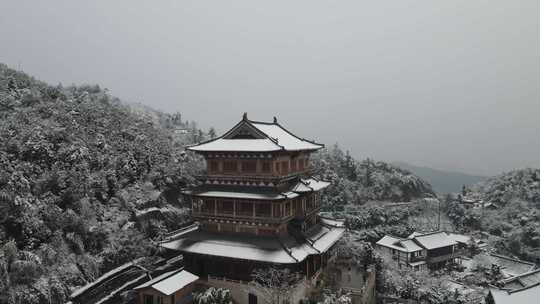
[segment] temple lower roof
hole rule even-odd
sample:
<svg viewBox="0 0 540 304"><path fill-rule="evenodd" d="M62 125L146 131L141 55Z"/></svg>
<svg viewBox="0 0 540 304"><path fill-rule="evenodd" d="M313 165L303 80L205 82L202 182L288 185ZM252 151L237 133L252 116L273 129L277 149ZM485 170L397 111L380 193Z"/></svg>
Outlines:
<svg viewBox="0 0 540 304"><path fill-rule="evenodd" d="M164 248L181 251L182 252L247 260L279 264L295 264L303 261L310 255L315 255L326 252L329 249L341 238L345 231L344 227L336 227L328 225L323 222L322 225L317 225L306 233L306 241L300 242L290 236L284 237L261 237L246 235L207 232L199 230L187 232L174 240L167 241L160 244Z"/></svg>
<svg viewBox="0 0 540 304"><path fill-rule="evenodd" d="M290 187L288 191L279 191L274 187L260 187L252 186L230 185L203 185L191 190L182 192L185 194L201 197L209 197L239 199L268 200L279 200L296 198L301 194L319 191L329 186L330 182L323 181L313 178L307 178L303 179L299 179L297 183Z"/></svg>
<svg viewBox="0 0 540 304"><path fill-rule="evenodd" d="M290 191L282 192L275 190L275 188L267 187L253 187L231 186L222 186L204 185L189 191L184 191L184 194L200 197L214 197L221 198L242 199L265 200L279 200L295 198L299 196L299 194Z"/></svg>
<svg viewBox="0 0 540 304"><path fill-rule="evenodd" d="M329 186L331 184L328 182L324 181L313 178L307 178L305 179L300 179L298 183L290 190L297 193L299 193L314 192L319 191Z"/></svg>

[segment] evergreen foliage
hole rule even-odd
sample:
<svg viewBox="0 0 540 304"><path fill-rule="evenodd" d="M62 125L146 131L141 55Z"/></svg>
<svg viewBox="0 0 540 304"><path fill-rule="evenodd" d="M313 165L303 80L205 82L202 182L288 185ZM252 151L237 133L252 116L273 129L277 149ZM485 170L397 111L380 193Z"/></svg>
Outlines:
<svg viewBox="0 0 540 304"><path fill-rule="evenodd" d="M0 302L15 303L64 303L74 287L92 281L102 273L137 257L148 255L152 249L148 239L159 236L159 231L177 228L185 222L186 214L178 197L179 188L194 181L193 175L201 170L201 159L185 153L179 147L193 139L186 136L181 138L175 137L174 129L182 128L199 139L207 135L182 122L179 114L169 115L124 104L108 94L107 90L94 85L72 86L50 86L27 75L0 65ZM168 207L169 212L145 218L139 215L151 207Z"/></svg>
<svg viewBox="0 0 540 304"><path fill-rule="evenodd" d="M331 147L323 149L313 157L314 165L320 172L320 177L332 183L326 192L323 203L327 206L342 206L348 204L359 205L369 201L389 201L400 202L410 201L414 199L434 196L434 192L428 183L410 172L384 162L374 161L369 158L362 161L358 161L351 157L349 152L343 152L337 144Z"/></svg>
<svg viewBox="0 0 540 304"><path fill-rule="evenodd" d="M466 209L459 203L459 199L447 199L446 212L457 228L466 231L483 231L492 235L493 244L500 253L539 263L540 259L540 169L530 169L516 170L493 177L479 184L464 188L462 195L481 199L485 202L494 204L497 209Z"/></svg>

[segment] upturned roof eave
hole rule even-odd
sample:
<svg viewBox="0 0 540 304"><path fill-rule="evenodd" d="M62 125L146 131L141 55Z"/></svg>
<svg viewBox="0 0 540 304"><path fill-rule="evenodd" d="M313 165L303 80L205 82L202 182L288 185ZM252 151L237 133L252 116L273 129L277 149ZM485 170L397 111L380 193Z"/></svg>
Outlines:
<svg viewBox="0 0 540 304"><path fill-rule="evenodd" d="M244 118L236 124L230 129L221 136L205 141L195 144L186 146L185 149L191 151L201 153L230 152L247 152L245 151L240 151L232 149L219 149L213 150L197 149L197 147L206 144L216 141L220 139L225 139L225 137L244 124L246 124L253 129L261 136L265 138L270 140L276 146L276 150L255 150L252 152L278 152L283 151L290 152L313 151L317 151L325 147L324 144L319 143L302 138L298 136L291 132L280 124L276 122L263 122L259 121L251 120ZM258 128L255 124L275 125L280 128L285 132L299 140L310 144L316 146L312 148L288 149L280 144L277 140Z"/></svg>

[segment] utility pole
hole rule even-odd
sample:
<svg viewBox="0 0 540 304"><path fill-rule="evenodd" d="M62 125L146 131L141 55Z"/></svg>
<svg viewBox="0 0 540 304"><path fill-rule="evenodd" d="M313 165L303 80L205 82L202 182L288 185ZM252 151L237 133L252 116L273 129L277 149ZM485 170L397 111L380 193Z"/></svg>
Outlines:
<svg viewBox="0 0 540 304"><path fill-rule="evenodd" d="M441 203L440 199L436 199L438 200L438 221L437 228L438 226L437 230L440 231L441 227Z"/></svg>
<svg viewBox="0 0 540 304"><path fill-rule="evenodd" d="M483 232L484 213L485 211L484 212L485 207L484 205L484 201L482 198L481 205L481 212L480 227L480 231Z"/></svg>

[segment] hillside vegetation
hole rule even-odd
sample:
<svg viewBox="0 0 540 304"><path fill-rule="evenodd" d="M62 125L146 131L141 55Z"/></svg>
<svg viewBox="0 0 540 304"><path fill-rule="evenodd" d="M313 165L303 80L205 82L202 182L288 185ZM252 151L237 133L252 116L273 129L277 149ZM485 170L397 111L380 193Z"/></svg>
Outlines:
<svg viewBox="0 0 540 304"><path fill-rule="evenodd" d="M516 170L494 177L473 186L471 190L481 194L485 200L499 204L504 206L513 199L519 199L534 203L540 204L540 169L536 169L528 168L529 169Z"/></svg>
<svg viewBox="0 0 540 304"><path fill-rule="evenodd" d="M359 161L351 157L348 152L343 152L337 144L321 151L314 155L314 162L321 178L332 183L322 195L324 209L328 212L332 212L337 216L345 219L348 227L355 232L355 238L374 243L387 233L399 236L406 236L418 229L433 229L428 223L417 221L417 217L423 217L437 205L432 198L436 196L428 183L410 172L384 162L376 162L370 159ZM401 203L394 207L390 207L396 203Z"/></svg>
<svg viewBox="0 0 540 304"><path fill-rule="evenodd" d="M348 152L344 152L337 144L321 151L315 155L314 160L315 165L320 171L320 175L324 180L331 181L332 185L326 190L325 206L340 206L348 204L360 205L370 201L380 201L407 202L418 198L433 197L434 193L429 183L408 171L384 162L367 159L359 161L351 157Z"/></svg>
<svg viewBox="0 0 540 304"><path fill-rule="evenodd" d="M193 181L193 174L200 169L200 160L191 155L185 155L169 127L189 128L191 126L180 121L179 114L173 115L137 110L123 104L98 86L51 86L0 64L0 303L64 303L73 287L83 285L116 266L138 257L152 255L149 238L157 237L163 230L176 228L187 220L186 213L178 199L178 188ZM184 141L200 140L204 133L198 130L190 130L191 136ZM150 215L146 212L151 206L155 212Z"/></svg>
<svg viewBox="0 0 540 304"><path fill-rule="evenodd" d="M489 233L495 241L495 246L500 252L540 263L540 169L523 169L509 172L489 179L484 182L474 185L469 189L465 189L465 195L469 197L476 197L485 201L494 203L498 208L494 210L465 209L456 202L449 202L448 216L453 219L456 226L464 230L481 230Z"/></svg>

